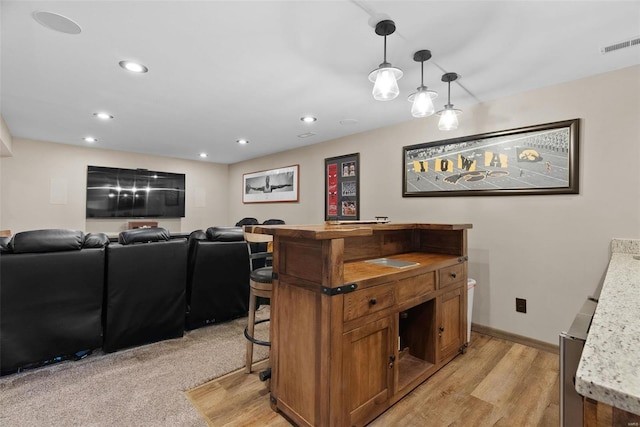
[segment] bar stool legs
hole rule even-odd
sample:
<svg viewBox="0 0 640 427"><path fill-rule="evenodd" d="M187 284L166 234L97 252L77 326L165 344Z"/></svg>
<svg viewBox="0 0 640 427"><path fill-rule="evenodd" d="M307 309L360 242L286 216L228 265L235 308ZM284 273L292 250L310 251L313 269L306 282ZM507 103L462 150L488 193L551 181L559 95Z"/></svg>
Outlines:
<svg viewBox="0 0 640 427"><path fill-rule="evenodd" d="M246 360L246 365L245 370L248 374L252 372L253 353L253 345L255 344L265 346L270 346L270 341L259 340L254 337L255 325L265 322L268 322L270 319L255 320L255 315L258 297L268 298L271 299L272 291L272 283L263 283L251 281L250 284L250 295L248 319L248 324L244 332L245 338L247 339Z"/></svg>

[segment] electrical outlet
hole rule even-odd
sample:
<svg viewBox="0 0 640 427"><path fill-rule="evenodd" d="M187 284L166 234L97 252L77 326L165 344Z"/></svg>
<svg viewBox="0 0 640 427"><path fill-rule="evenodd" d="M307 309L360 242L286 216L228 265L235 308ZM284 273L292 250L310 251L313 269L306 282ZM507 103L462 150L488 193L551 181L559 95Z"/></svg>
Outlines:
<svg viewBox="0 0 640 427"><path fill-rule="evenodd" d="M525 313L527 312L526 303L526 299L516 298L516 311L518 312Z"/></svg>

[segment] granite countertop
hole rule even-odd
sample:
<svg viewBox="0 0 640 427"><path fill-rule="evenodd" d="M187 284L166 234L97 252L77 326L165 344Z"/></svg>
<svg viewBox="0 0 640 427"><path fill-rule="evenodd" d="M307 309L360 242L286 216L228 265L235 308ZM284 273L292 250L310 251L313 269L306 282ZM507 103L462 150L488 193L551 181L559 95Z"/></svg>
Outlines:
<svg viewBox="0 0 640 427"><path fill-rule="evenodd" d="M640 240L613 239L611 246L611 257L596 310L588 334L576 375L576 390L582 395L632 413L640 415L640 258Z"/></svg>

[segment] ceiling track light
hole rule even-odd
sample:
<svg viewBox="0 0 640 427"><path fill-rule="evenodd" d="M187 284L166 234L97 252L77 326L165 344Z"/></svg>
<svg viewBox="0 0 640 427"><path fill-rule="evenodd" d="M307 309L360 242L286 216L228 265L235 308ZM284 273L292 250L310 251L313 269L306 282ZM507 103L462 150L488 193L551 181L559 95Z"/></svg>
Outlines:
<svg viewBox="0 0 640 427"><path fill-rule="evenodd" d="M399 92L397 81L403 76L403 72L398 68L394 67L387 62L386 53L386 49L387 45L386 40L387 36L395 32L396 27L394 22L390 20L382 20L376 24L375 31L377 35L384 36L384 54L383 61L378 68L372 71L368 77L370 81L374 83L372 94L376 100L385 101L394 99L398 96Z"/></svg>
<svg viewBox="0 0 640 427"><path fill-rule="evenodd" d="M438 96L437 92L428 89L424 84L424 62L431 58L431 52L428 50L422 50L415 52L413 57L414 61L421 63L421 85L416 89L418 90L408 97L408 101L413 103L412 105L411 112L413 117L427 117L433 115L435 111L433 100Z"/></svg>
<svg viewBox="0 0 640 427"><path fill-rule="evenodd" d="M463 112L458 109L454 109L450 99L450 90L451 82L456 80L461 77L453 72L446 73L442 76L441 80L448 83L448 100L443 110L438 111L437 113L440 117L438 128L443 131L454 130L458 128L458 120L457 116Z"/></svg>

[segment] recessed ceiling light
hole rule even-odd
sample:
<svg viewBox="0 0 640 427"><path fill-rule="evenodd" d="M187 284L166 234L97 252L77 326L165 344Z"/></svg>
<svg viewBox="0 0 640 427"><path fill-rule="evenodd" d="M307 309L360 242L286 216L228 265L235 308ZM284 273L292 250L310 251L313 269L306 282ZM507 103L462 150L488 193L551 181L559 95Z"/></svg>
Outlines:
<svg viewBox="0 0 640 427"><path fill-rule="evenodd" d="M208 154L203 152L204 153L200 153L199 156L202 158L207 158L208 156Z"/></svg>
<svg viewBox="0 0 640 427"><path fill-rule="evenodd" d="M94 143L98 141L97 139L93 137L88 136L82 139L88 143Z"/></svg>
<svg viewBox="0 0 640 427"><path fill-rule="evenodd" d="M81 27L77 23L66 17L55 13L42 11L35 11L32 15L35 20L43 26L52 30L68 34L79 34L81 31Z"/></svg>
<svg viewBox="0 0 640 427"><path fill-rule="evenodd" d="M93 115L100 119L105 120L109 120L114 118L113 116L105 112L97 112Z"/></svg>
<svg viewBox="0 0 640 427"><path fill-rule="evenodd" d="M304 116L299 119L305 123L312 123L318 120L316 119L318 118L311 116Z"/></svg>
<svg viewBox="0 0 640 427"><path fill-rule="evenodd" d="M135 62L129 61L120 61L119 64L122 68L135 73L144 73L148 72L148 68L145 66L141 64Z"/></svg>
<svg viewBox="0 0 640 427"><path fill-rule="evenodd" d="M239 139L236 141L239 145L240 144L244 145L249 143L249 141L245 139Z"/></svg>

